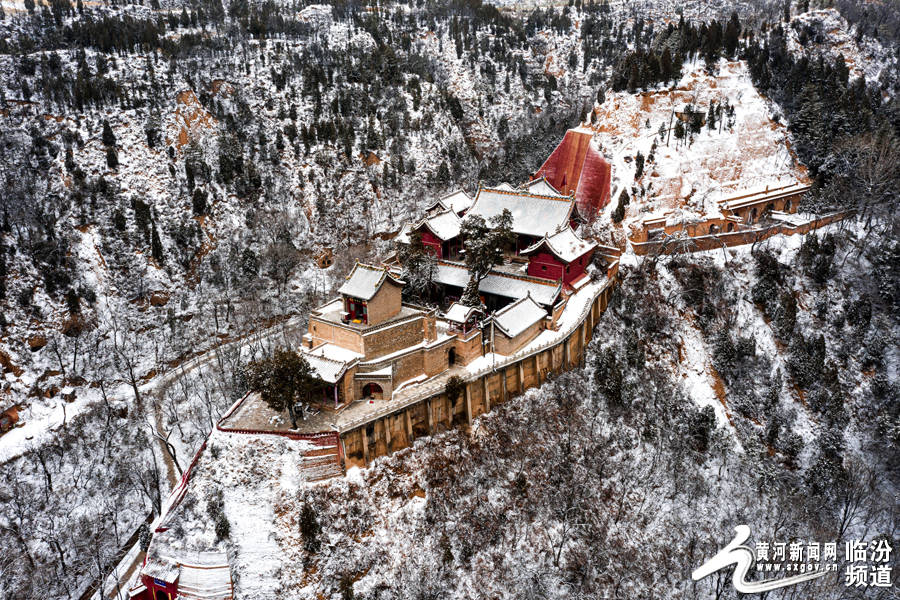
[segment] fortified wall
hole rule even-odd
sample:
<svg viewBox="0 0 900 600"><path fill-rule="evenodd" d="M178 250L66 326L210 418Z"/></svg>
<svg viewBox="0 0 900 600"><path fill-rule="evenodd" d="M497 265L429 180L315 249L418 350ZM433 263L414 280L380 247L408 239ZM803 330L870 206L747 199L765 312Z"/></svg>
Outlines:
<svg viewBox="0 0 900 600"><path fill-rule="evenodd" d="M575 322L571 330L561 339L526 352L508 357L462 378L465 385L457 398L448 396L445 383L440 383L431 388L426 386L416 395L400 406L392 406L379 413L343 425L338 432L346 466L364 467L374 459L410 446L416 438L442 432L454 427L471 425L473 419L531 388L539 386L552 374L560 373L582 364L587 345L592 338L595 325L607 307L618 280L617 274L613 274Z"/></svg>

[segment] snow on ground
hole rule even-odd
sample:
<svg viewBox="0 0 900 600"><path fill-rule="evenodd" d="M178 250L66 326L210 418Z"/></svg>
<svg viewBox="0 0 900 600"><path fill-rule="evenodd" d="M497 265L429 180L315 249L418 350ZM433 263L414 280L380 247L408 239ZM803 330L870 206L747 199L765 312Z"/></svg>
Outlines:
<svg viewBox="0 0 900 600"><path fill-rule="evenodd" d="M714 192L727 193L750 188L780 185L806 180L805 168L798 163L790 148L786 127L770 118L776 110L754 88L745 62L720 60L717 75L708 75L702 61L686 63L681 80L674 88L630 94L626 92L608 93L604 103L595 107L596 121L591 127L595 132L595 139L603 152L612 157L614 178L613 187L625 188L633 198L632 185L644 187L647 202L633 200L626 213L626 222L686 206L700 213L715 214L719 207L705 196ZM674 112L682 112L689 103L697 111L708 112L711 102L724 106L726 102L735 109L731 119L724 108L721 119L711 131L705 124L692 141L677 139L673 130L677 117ZM653 153L655 160L645 162L643 177L635 184L635 158L638 152L649 158L654 142L658 145ZM666 132L666 140L659 137L661 125Z"/></svg>
<svg viewBox="0 0 900 600"><path fill-rule="evenodd" d="M192 472L184 499L164 518L163 525L169 530L155 535L149 553L154 556L164 556L190 563L190 557L204 551L227 551L235 579L235 596L258 599L279 597L272 585L285 565L287 554L284 545L300 544L296 531L279 531L275 507L293 495L301 482L301 465L304 453L315 447L311 443L270 435L230 434L214 430ZM230 525L228 541L217 539L214 520L210 517L207 506L221 490L223 509Z"/></svg>
<svg viewBox="0 0 900 600"><path fill-rule="evenodd" d="M20 426L11 430L0 437L0 465L21 456L34 448L38 448L55 435L63 426L76 416L90 410L99 399L99 393L93 394L84 393L77 396L74 402L69 403L60 398L51 403L32 403L20 412ZM122 395L129 393L124 385L118 389Z"/></svg>
<svg viewBox="0 0 900 600"><path fill-rule="evenodd" d="M711 406L715 412L718 425L730 431L729 425L733 425L724 397L720 398L717 391L714 369L709 360L709 353L701 332L683 310L685 317L676 320L681 350L678 363L674 366L677 378L681 379L683 389L687 396L701 408ZM681 288L668 269L659 269L661 288L664 294L672 294ZM739 449L740 445L735 437L735 443Z"/></svg>
<svg viewBox="0 0 900 600"><path fill-rule="evenodd" d="M204 506L219 488L224 492L225 511L232 525L231 541L227 542L240 596L258 598L283 597L310 597L335 585L305 561L297 520L305 485L297 470L304 447L296 442L270 436L228 435L215 431L193 475L186 499L172 514L171 531L157 536L155 551L187 552L211 549L217 545ZM369 470L350 469L346 477L331 480L321 488L328 494L329 506L317 506L316 511L337 513L341 521L355 522L362 534L325 540L318 561L332 560L331 552L348 552L342 559L354 577L356 593L371 593L400 570L398 564L414 564L418 558L409 545L416 537L416 526L423 522L429 491L419 487L422 466L432 448L448 443L453 434L419 439L415 448L380 460ZM684 353L673 374L691 400L701 406L713 406L721 429L728 431L738 453L752 461L742 450L725 407L718 397L709 363L710 351L699 329L685 317L674 319ZM757 308L746 299L755 280L749 246L711 251L690 255L731 270L726 277L737 284L736 330L757 340L757 352L772 356L772 369L783 368L774 334ZM742 492L741 460L710 461L702 468L711 487L702 498L739 497ZM683 514L688 521L697 516L693 502L673 506L664 494L650 494L641 500L641 510L648 515L666 515L661 521ZM792 263L803 237L785 236L771 239L769 246L785 265ZM801 404L796 403L797 419L792 429L811 442L817 426ZM682 288L662 262L658 270L663 295ZM357 572L354 552L384 553L370 567ZM770 507L750 504L742 519L752 515L759 523ZM628 471L617 471L609 480L627 484ZM653 460L639 463L647 478L653 473ZM341 504L346 497L360 499L361 493L365 505ZM496 502L497 489L490 489L482 502ZM536 388L515 402L523 402L543 392ZM730 524L735 515L723 514L716 517ZM514 548L510 552L528 555L528 549ZM494 356L478 359L486 367ZM552 523L546 523L550 535L557 533ZM471 435L479 436L478 421ZM640 456L650 448L634 449ZM794 401L785 396L781 401L785 405ZM579 304L577 297L570 308Z"/></svg>
<svg viewBox="0 0 900 600"><path fill-rule="evenodd" d="M772 324L768 323L759 309L750 299L750 291L756 280L751 244L723 250L719 249L692 253L691 257L696 261L711 260L716 266L727 270L729 279L735 286L737 297L734 328L742 336L754 339L757 355L764 356L771 360L770 376L780 373L783 378L788 378L787 349L777 340ZM676 367L688 396L700 406L710 405L714 408L719 425L730 431L734 431L726 389L716 390L716 372L709 360L712 354L699 330L686 317L677 320L681 339L683 358ZM791 429L802 436L808 453L816 436L818 425L794 388L786 387L779 401L783 407L793 412L796 417ZM768 240L761 246L773 252L782 264L792 265L805 236L800 235L778 235ZM676 290L680 287L666 268L659 271L664 290ZM821 228L816 235L823 236L847 224L836 223ZM808 318L806 311L799 311L798 322ZM803 302L805 293L801 292L800 305L811 306L811 301ZM742 451L740 444L735 437L736 451Z"/></svg>
<svg viewBox="0 0 900 600"><path fill-rule="evenodd" d="M831 59L842 56L850 72L851 79L863 76L869 82L878 80L882 74L896 68L896 61L891 52L876 39L865 35L856 40L856 28L849 25L836 9L828 8L799 14L792 19L791 26L786 29L788 48L793 54L800 55L806 52L820 53Z"/></svg>

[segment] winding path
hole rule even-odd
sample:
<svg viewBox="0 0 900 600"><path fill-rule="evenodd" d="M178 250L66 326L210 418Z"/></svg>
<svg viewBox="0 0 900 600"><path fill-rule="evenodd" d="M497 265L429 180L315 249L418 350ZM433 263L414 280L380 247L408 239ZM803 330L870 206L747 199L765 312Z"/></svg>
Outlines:
<svg viewBox="0 0 900 600"><path fill-rule="evenodd" d="M303 333L303 319L297 316L292 316L279 323L238 337L225 343L218 343L208 350L158 375L139 387L139 393L152 400L155 426L160 453L166 466L167 475L170 491L177 487L180 482L175 465L163 441L165 434L159 400L164 397L165 393L182 378L213 363L220 352L264 341L279 336L287 337ZM114 597L118 585L121 600L127 599L127 584L143 560L145 554L140 551L137 529L118 555L120 561L105 578L102 598ZM80 598L84 600L101 600L98 577L92 581Z"/></svg>

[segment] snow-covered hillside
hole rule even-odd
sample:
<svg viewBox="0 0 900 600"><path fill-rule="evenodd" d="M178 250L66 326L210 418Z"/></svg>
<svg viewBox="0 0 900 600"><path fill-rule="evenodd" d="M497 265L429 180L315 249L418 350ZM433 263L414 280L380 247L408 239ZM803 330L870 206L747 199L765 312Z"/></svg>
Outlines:
<svg viewBox="0 0 900 600"><path fill-rule="evenodd" d="M616 188L638 200L627 211L628 221L655 216L674 209L686 208L700 214L714 214L719 211L715 200L738 190L772 187L807 180L806 170L791 151L786 126L777 120L778 108L765 100L754 88L745 63L721 61L713 75L699 62L686 65L681 79L671 88L632 94L621 92L607 94L604 103L597 106L590 126L601 149L612 157ZM689 112L703 113L703 121L695 132L688 122L678 123L680 117L687 121ZM636 178L639 152L644 158L641 177Z"/></svg>
<svg viewBox="0 0 900 600"><path fill-rule="evenodd" d="M832 60L839 56L843 58L853 78L862 77L869 81L887 80L889 78L897 79L897 55L873 37L860 35L858 28L851 27L835 8L820 10L814 10L796 15L787 29L789 50L797 55L812 51Z"/></svg>
<svg viewBox="0 0 900 600"><path fill-rule="evenodd" d="M77 529L65 514L91 528L82 511L61 509L72 503L90 506L96 487L62 483L82 460L47 462L41 452L74 444L65 431L87 427L86 445L100 444L114 422L106 415L122 413L121 435L144 444L156 460L149 488L120 476L112 529L100 528L57 551L49 534L20 543L5 537L4 562L49 565L47 581L28 575L1 583L4 593L45 598L77 595L98 572L110 568L113 555L166 492L222 411L243 391L241 364L277 344L295 344L308 308L327 297L357 258L384 256L399 225L457 181L473 188L480 174L501 173L516 181L533 169L577 118L616 55L610 50L584 62L578 32L586 17L554 24L537 19L527 28L492 11L399 5L377 17L329 6L227 5L209 2L132 4L37 7L33 17L24 3L0 22L0 116L2 239L2 409L18 405L19 425L0 439L3 469L20 474L20 494L47 496L18 526L38 530ZM147 473L148 454L126 452L100 455L110 473ZM594 27L590 39L628 37L608 20ZM335 265L318 270L312 258L321 247L335 248ZM543 71L547 62L567 64L550 78ZM1 520L13 518L5 487ZM54 482L44 485L44 462Z"/></svg>
<svg viewBox="0 0 900 600"><path fill-rule="evenodd" d="M213 434L184 504L167 521L168 530L153 541L155 553L227 550L234 566L237 593L258 598L387 597L548 597L707 598L717 581L690 582L689 572L721 545L721 536L739 523L752 523L757 538L828 539L843 525L842 535L873 537L896 526L890 507L897 480L863 465L888 460L897 450L877 447L886 440L873 421L885 417L889 401L866 365L872 356L855 342L884 329L884 322L834 324L836 315L858 304L857 290L846 286L861 263L839 251L829 265L829 284L818 283L807 257L810 239L775 238L764 247L716 251L630 267L620 295L600 321L586 367L564 375L478 419L469 433L455 431L417 441L413 447L377 461L371 468L320 484L297 486L298 469L284 469L284 457L303 451L303 445L238 434ZM839 368L836 382L798 383L796 370L805 350L784 344L787 335L814 338L827 322L825 369ZM761 269L790 271L774 286L798 291L795 321L770 320L771 301L760 293ZM836 475L835 450L847 466L843 476L870 488L864 504L834 511L828 479ZM224 515L243 533L217 540L205 507L220 500ZM848 597L838 573L808 590L818 598ZM895 344L881 347L878 371L894 372L900 359ZM815 240L850 242L858 232L832 226ZM833 393L844 394L840 406L821 399ZM830 448L836 431L841 439L836 450Z"/></svg>
<svg viewBox="0 0 900 600"><path fill-rule="evenodd" d="M232 445L213 434L205 486L180 518L191 541L236 551L241 597L344 595L399 597L408 589L433 597L519 597L523 580L535 596L616 594L611 577L634 567L645 542L656 566L673 560L654 533L680 530L707 510L720 521L676 544L685 558L651 586L652 574L636 572L627 596L661 596L664 588L703 598L706 588L688 587L678 571L711 549L728 515L709 508L714 498L751 485L761 492L752 514L797 501L809 472L838 486L852 457L893 466L897 443L895 327L898 253L890 194L896 194L896 49L827 10L800 13L787 25L783 2L548 2L538 10L473 2L286 3L233 0L153 0L142 2L0 0L0 411L17 406L19 422L0 438L0 597L48 600L77 597L109 571L162 503L225 409L247 390L242 368L251 360L299 341L309 309L329 297L357 259L381 260L399 227L450 188L528 179L572 126L593 121L597 140L612 160L616 189L645 199L647 211L663 210L678 198L700 203L717 191L806 176L795 151L825 187L816 202L860 211L851 236L778 251L782 266L742 251L639 268L633 254L622 261L634 276L622 288L627 307L611 310L588 368L483 419L471 438L453 432L342 480L309 488L291 472L290 449L276 443ZM681 139L658 130L683 103L706 109L715 98L717 121ZM246 485L248 492L222 495L232 534L219 541L202 520L218 487ZM293 538L305 502L322 523L322 553L314 556ZM677 68L671 92L661 79L663 40ZM594 229L613 239L612 203ZM796 535L816 534L805 504ZM318 269L315 255L332 248L334 265ZM637 93L613 92L613 80L625 79ZM600 384L622 370L622 390ZM772 330L798 326L800 342ZM643 175L634 180L638 151L646 158ZM848 69L813 52L848 58ZM883 527L883 514L871 511L871 527ZM626 218L646 216L634 201ZM253 567L254 556L279 557ZM126 555L132 573L140 554Z"/></svg>

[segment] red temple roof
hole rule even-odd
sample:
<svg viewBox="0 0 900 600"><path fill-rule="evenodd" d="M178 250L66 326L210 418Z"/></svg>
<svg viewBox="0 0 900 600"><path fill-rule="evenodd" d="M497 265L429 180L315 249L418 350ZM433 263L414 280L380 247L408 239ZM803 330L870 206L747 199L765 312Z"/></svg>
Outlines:
<svg viewBox="0 0 900 600"><path fill-rule="evenodd" d="M543 176L555 188L564 194L574 193L580 214L590 220L609 202L611 174L611 167L593 144L593 131L578 128L568 130L563 140L535 174L535 178Z"/></svg>

